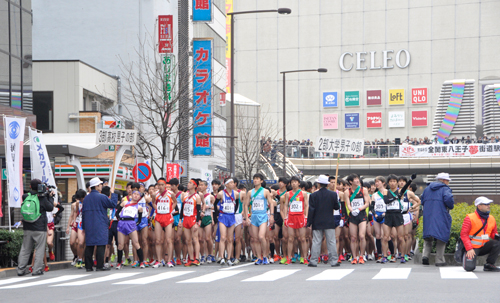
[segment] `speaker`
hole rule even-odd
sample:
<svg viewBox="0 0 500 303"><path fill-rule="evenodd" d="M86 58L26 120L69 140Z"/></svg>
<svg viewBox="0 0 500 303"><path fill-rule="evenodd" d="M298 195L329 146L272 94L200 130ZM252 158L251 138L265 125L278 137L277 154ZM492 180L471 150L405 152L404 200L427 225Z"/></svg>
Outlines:
<svg viewBox="0 0 500 303"><path fill-rule="evenodd" d="M401 143L401 139L399 138L395 138L395 145L400 145Z"/></svg>

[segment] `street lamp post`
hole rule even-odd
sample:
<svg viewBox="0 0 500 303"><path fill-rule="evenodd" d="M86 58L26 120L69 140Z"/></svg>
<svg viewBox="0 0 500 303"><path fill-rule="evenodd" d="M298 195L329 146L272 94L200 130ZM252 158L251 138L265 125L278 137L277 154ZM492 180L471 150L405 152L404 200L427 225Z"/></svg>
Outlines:
<svg viewBox="0 0 500 303"><path fill-rule="evenodd" d="M231 105L230 112L231 116L230 125L230 171L232 176L236 175L235 174L235 111L234 85L234 46L235 42L234 37L234 15L246 14L257 13L267 13L276 12L280 14L290 14L292 9L286 8L280 8L276 10L261 10L245 11L233 12L226 14L231 17L230 23L231 25L230 43L231 43L230 51L231 57L231 64L230 91Z"/></svg>
<svg viewBox="0 0 500 303"><path fill-rule="evenodd" d="M309 72L313 72L326 73L328 69L324 68L321 68L317 69L313 69L295 70L279 72L283 75L283 167L284 177L288 176L287 175L286 168L286 91L285 87L286 83L286 74L289 73Z"/></svg>

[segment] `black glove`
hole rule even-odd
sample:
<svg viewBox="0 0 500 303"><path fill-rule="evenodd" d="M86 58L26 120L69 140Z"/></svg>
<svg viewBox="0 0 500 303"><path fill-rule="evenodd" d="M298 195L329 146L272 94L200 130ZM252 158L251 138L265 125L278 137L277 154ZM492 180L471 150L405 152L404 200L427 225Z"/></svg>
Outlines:
<svg viewBox="0 0 500 303"><path fill-rule="evenodd" d="M381 214L380 216L376 216L376 220L379 224L380 223L383 221L384 218Z"/></svg>
<svg viewBox="0 0 500 303"><path fill-rule="evenodd" d="M413 173L415 174L412 174L410 180L412 180L416 179L417 175L417 173Z"/></svg>

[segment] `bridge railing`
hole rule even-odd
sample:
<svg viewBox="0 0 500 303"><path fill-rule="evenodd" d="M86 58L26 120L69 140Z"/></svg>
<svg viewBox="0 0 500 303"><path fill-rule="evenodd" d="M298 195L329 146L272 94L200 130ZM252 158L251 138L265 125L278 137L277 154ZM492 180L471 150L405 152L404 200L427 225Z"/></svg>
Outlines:
<svg viewBox="0 0 500 303"><path fill-rule="evenodd" d="M375 146L364 146L363 156L340 155L341 158L395 158L399 157L399 151L400 145L379 145ZM324 159L337 158L337 154L330 154L321 152L317 152L313 146L290 145L286 147L286 154L287 158L297 158L320 159ZM270 162L275 162L278 157L277 153L282 153L284 147L278 146L277 148L261 152L265 157L271 160Z"/></svg>

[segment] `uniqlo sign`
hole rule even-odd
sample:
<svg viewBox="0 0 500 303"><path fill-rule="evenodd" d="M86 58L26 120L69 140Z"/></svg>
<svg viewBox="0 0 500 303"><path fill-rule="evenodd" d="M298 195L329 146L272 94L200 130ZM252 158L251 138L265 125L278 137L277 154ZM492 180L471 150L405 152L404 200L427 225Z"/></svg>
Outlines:
<svg viewBox="0 0 500 303"><path fill-rule="evenodd" d="M427 88L413 88L411 97L412 99L412 104L423 104L428 103L427 92Z"/></svg>
<svg viewBox="0 0 500 303"><path fill-rule="evenodd" d="M173 15L158 15L158 29L159 37L158 41L159 49L159 53L173 53L173 49L172 45L173 41Z"/></svg>
<svg viewBox="0 0 500 303"><path fill-rule="evenodd" d="M423 110L425 111L412 111L412 127L424 126L428 126L427 111Z"/></svg>
<svg viewBox="0 0 500 303"><path fill-rule="evenodd" d="M376 112L374 113L367 113L367 128L381 128L382 126L382 113L380 112Z"/></svg>
<svg viewBox="0 0 500 303"><path fill-rule="evenodd" d="M381 105L381 90L368 90L367 93L367 105Z"/></svg>

